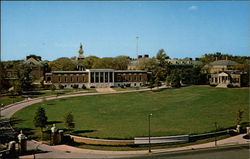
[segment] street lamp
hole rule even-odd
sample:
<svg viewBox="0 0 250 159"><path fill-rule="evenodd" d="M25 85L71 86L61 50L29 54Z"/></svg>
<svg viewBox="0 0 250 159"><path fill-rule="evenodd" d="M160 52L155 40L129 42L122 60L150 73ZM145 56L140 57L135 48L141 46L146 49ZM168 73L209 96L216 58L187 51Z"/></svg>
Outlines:
<svg viewBox="0 0 250 159"><path fill-rule="evenodd" d="M217 140L216 136L217 128L217 122L213 123L215 124L215 145L217 148Z"/></svg>
<svg viewBox="0 0 250 159"><path fill-rule="evenodd" d="M151 140L150 127L150 119L152 115L152 113L148 115L149 127L149 132L148 130L149 134L149 153L151 153Z"/></svg>

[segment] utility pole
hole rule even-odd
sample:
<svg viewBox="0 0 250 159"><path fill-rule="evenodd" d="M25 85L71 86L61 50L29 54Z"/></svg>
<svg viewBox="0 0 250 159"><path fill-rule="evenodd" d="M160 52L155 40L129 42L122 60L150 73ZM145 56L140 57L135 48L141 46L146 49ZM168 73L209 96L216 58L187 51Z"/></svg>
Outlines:
<svg viewBox="0 0 250 159"><path fill-rule="evenodd" d="M138 42L139 38L140 37L136 36L136 58L138 58Z"/></svg>

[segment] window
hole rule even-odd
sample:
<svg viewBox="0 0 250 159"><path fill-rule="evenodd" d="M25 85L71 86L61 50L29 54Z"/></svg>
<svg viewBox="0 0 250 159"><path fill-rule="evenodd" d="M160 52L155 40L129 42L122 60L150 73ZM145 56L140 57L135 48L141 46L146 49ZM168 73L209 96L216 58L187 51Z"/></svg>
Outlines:
<svg viewBox="0 0 250 159"><path fill-rule="evenodd" d="M59 82L61 82L61 77L58 77Z"/></svg>
<svg viewBox="0 0 250 159"><path fill-rule="evenodd" d="M95 82L98 83L99 83L99 72L95 72Z"/></svg>
<svg viewBox="0 0 250 159"><path fill-rule="evenodd" d="M51 81L51 77L47 77L47 81Z"/></svg>
<svg viewBox="0 0 250 159"><path fill-rule="evenodd" d="M76 77L76 81L78 82L78 77Z"/></svg>
<svg viewBox="0 0 250 159"><path fill-rule="evenodd" d="M94 72L91 72L91 83L94 83Z"/></svg>

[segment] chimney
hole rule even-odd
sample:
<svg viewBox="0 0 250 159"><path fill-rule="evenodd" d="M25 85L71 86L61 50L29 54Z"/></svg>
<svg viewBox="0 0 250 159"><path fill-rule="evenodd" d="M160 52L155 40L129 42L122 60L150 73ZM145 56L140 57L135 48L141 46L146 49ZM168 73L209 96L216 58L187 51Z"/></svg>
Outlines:
<svg viewBox="0 0 250 159"><path fill-rule="evenodd" d="M138 59L142 58L142 55L138 55Z"/></svg>

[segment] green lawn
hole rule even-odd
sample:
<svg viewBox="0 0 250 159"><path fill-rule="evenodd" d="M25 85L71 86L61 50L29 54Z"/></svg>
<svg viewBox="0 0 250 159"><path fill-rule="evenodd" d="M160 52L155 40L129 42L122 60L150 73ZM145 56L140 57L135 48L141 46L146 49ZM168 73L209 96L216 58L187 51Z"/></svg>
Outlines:
<svg viewBox="0 0 250 159"><path fill-rule="evenodd" d="M45 108L49 121L63 121L63 117L66 112L72 112L75 119L76 129L79 135L100 138L113 138L126 139L135 137L148 135L148 114L152 113L151 124L151 132L153 136L160 136L182 134L195 134L199 133L210 132L214 130L214 122L217 122L220 129L227 128L236 125L236 113L239 108L244 109L243 121L248 121L249 111L249 89L231 89L215 88L207 86L191 86L178 89L167 89L160 91L155 91L139 92L119 94L102 95L75 97L48 101L30 106L15 113L13 118L23 120L14 126L17 128L34 128L32 121L37 108L40 104ZM60 123L56 125L62 129L64 124Z"/></svg>
<svg viewBox="0 0 250 159"><path fill-rule="evenodd" d="M57 90L53 91L49 90L33 91L25 94L22 96L4 96L0 97L0 107L3 106L17 102L24 100L28 97L30 98L34 98L46 96L54 95L58 94L61 95L69 93L80 93L82 91L86 91L86 93L95 92L97 91L94 89L64 89L60 89L62 90Z"/></svg>

